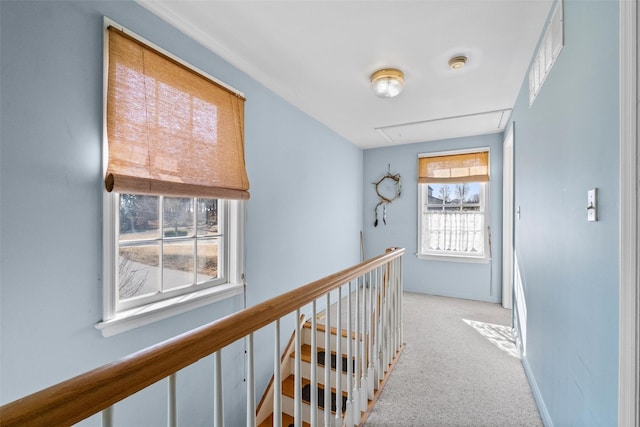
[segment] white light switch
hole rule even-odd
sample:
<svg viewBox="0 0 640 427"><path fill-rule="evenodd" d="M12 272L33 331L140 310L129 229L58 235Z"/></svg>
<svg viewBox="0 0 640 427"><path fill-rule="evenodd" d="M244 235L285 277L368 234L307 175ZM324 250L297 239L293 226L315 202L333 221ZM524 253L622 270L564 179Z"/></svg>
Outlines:
<svg viewBox="0 0 640 427"><path fill-rule="evenodd" d="M587 221L597 221L597 187L592 189L588 190L587 211Z"/></svg>

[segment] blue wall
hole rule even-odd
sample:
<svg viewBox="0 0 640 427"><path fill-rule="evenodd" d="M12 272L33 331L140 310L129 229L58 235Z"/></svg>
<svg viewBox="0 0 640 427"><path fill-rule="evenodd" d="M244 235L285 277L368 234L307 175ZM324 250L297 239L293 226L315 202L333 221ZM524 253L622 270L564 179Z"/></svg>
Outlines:
<svg viewBox="0 0 640 427"><path fill-rule="evenodd" d="M246 158L252 196L247 205L246 251L247 301L250 305L353 264L359 261L359 232L362 226L362 151L296 109L253 80L132 1L18 2L0 1L1 78L0 225L1 334L0 397L3 404L240 309L244 303L240 296L109 338L103 338L94 326L102 317L102 165L102 18L106 15L185 60L241 90L246 96ZM212 400L212 361L206 358L179 374L179 425L211 425L211 407L200 403ZM116 422L121 425L163 425L164 421L165 384L159 383L116 408ZM223 352L226 393L226 425L239 425L244 417L244 389L243 344L238 342ZM257 387L260 394L270 376L271 356L257 362ZM96 416L87 424L97 424ZM259 354L272 354L271 348Z"/></svg>
<svg viewBox="0 0 640 427"><path fill-rule="evenodd" d="M369 258L392 246L405 247L406 251L403 262L404 271L403 281L405 290L414 292L493 302L501 301L502 207L502 134L486 135L364 150L364 179L363 190L364 196L365 252ZM425 260L416 258L418 235L418 206L417 159L419 154L424 153L473 148L478 147L490 147L490 198L489 203L493 261L489 263L478 263ZM374 208L379 201L373 183L377 182L387 171L390 164L391 173L400 173L402 178L402 196L387 207L387 226L381 223L374 228Z"/></svg>
<svg viewBox="0 0 640 427"><path fill-rule="evenodd" d="M618 74L618 3L611 1L566 1L564 5L565 46L532 107L528 105L528 81L524 82L512 116L515 123L515 205L521 207L521 219L515 219L515 241L527 310L527 352L525 361L539 400L547 411L547 422L556 426L575 425L617 425L618 319L619 135ZM587 222L586 213L587 189L598 187L599 222Z"/></svg>

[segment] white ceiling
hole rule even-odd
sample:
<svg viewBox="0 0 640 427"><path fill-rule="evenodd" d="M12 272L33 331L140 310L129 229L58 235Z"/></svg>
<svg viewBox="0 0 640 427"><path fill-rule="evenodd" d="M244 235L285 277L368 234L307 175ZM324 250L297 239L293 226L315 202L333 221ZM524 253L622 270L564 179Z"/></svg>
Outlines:
<svg viewBox="0 0 640 427"><path fill-rule="evenodd" d="M498 132L503 130L522 84L553 0L440 0L418 1L264 0L252 1L138 0L142 5L207 47L288 101L358 146L368 148ZM405 73L405 89L398 97L390 99L376 98L369 87L369 76L379 68L398 67ZM467 66L457 71L450 70L447 61L456 54L468 56Z"/></svg>

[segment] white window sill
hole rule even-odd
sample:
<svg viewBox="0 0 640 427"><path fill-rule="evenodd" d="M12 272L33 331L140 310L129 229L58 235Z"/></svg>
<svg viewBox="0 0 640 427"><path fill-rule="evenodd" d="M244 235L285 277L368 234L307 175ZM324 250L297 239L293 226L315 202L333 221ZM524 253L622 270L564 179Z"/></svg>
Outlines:
<svg viewBox="0 0 640 427"><path fill-rule="evenodd" d="M237 284L225 284L161 301L126 310L115 314L113 318L98 323L94 326L101 331L104 337L108 337L152 323L173 316L216 302L238 295L243 293L244 286L241 282Z"/></svg>
<svg viewBox="0 0 640 427"><path fill-rule="evenodd" d="M455 262L470 263L475 263L486 264L490 262L492 258L484 257L477 257L460 255L438 254L425 254L417 253L416 255L418 259L426 260L439 261Z"/></svg>

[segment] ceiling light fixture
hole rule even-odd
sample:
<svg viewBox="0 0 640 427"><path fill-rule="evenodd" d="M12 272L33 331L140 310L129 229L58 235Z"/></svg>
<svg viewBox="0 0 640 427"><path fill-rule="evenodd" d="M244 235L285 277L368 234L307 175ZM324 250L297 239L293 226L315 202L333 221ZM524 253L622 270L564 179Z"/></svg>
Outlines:
<svg viewBox="0 0 640 427"><path fill-rule="evenodd" d="M397 69L390 68L388 69L382 69L375 72L370 76L371 87L375 95L379 97L391 98L397 96L402 90L404 86L404 76L403 72Z"/></svg>
<svg viewBox="0 0 640 427"><path fill-rule="evenodd" d="M456 70L460 69L464 67L467 61L467 57L463 56L457 56L452 58L448 61L448 63L450 68L454 70Z"/></svg>

